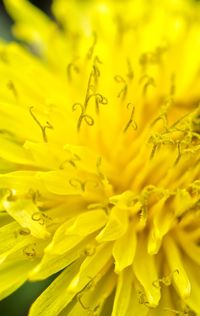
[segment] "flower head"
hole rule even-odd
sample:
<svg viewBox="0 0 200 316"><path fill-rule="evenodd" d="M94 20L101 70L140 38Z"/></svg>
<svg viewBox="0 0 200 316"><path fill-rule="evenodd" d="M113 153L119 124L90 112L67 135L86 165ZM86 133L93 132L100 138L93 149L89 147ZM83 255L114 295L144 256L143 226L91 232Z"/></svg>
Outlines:
<svg viewBox="0 0 200 316"><path fill-rule="evenodd" d="M30 310L30 316L47 315L97 315L101 316L170 315L200 315L199 293L200 289L200 178L200 37L200 6L196 2L180 1L94 1L78 5L76 1L54 0L52 7L54 19L50 19L26 0L5 0L6 7L15 20L14 33L22 42L0 43L0 172L0 298L7 296L27 280L42 280L61 270L59 275L34 303Z"/></svg>

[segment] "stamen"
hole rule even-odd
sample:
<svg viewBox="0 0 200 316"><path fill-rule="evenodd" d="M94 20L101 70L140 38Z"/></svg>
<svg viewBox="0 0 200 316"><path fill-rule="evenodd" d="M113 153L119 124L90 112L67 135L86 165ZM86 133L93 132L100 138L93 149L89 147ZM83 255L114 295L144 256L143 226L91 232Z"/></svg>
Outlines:
<svg viewBox="0 0 200 316"><path fill-rule="evenodd" d="M96 113L99 114L99 108L100 104L104 105L108 103L108 101L104 96L99 93L95 93L97 94L93 94L89 95L87 104L93 96L95 99L96 109Z"/></svg>
<svg viewBox="0 0 200 316"><path fill-rule="evenodd" d="M92 73L94 80L95 86L96 86L98 82L98 78L100 77L100 70L98 66L98 64L102 64L102 63L98 56L95 56L93 64L93 69Z"/></svg>
<svg viewBox="0 0 200 316"><path fill-rule="evenodd" d="M128 70L127 77L130 81L134 78L134 74L131 63L129 58L127 58L127 66Z"/></svg>
<svg viewBox="0 0 200 316"><path fill-rule="evenodd" d="M190 314L189 315L190 310L186 307L187 308L182 311L179 311L174 309L168 308L167 307L163 309L165 310L163 311L169 311L175 314L175 315L182 316L189 316Z"/></svg>
<svg viewBox="0 0 200 316"><path fill-rule="evenodd" d="M129 109L131 105L132 108L131 113L131 114L130 118L123 131L124 134L127 130L128 130L130 126L135 130L137 129L137 124L133 118L135 109L135 107L132 103L128 103L127 105L127 109Z"/></svg>
<svg viewBox="0 0 200 316"><path fill-rule="evenodd" d="M171 101L172 100L170 96L169 98L165 99L164 102L163 106L161 107L160 114L151 124L150 127L152 127L160 120L162 120L163 121L164 129L167 133L168 129L168 120L167 113L172 104ZM169 99L170 97L170 101Z"/></svg>
<svg viewBox="0 0 200 316"><path fill-rule="evenodd" d="M20 229L19 232L20 235L25 236L30 235L31 232L29 228L22 228L24 229Z"/></svg>
<svg viewBox="0 0 200 316"><path fill-rule="evenodd" d="M150 308L150 306L145 293L144 291L140 289L136 289L136 293L139 304L145 305L147 308Z"/></svg>
<svg viewBox="0 0 200 316"><path fill-rule="evenodd" d="M102 104L107 104L108 100L102 95L101 94L96 92L97 85L98 81L98 77L100 76L100 71L98 66L101 62L98 57L97 55L94 59L92 70L89 77L86 93L84 102L83 104L79 103L75 103L72 108L73 112L74 111L78 108L76 107L79 106L81 110L81 112L77 125L77 130L80 131L80 128L83 120L83 118L86 123L86 124L90 126L94 125L94 119L89 115L86 112L90 100L93 96L95 98L96 112L98 115L99 113L99 105Z"/></svg>
<svg viewBox="0 0 200 316"><path fill-rule="evenodd" d="M139 61L140 65L143 66L144 70L148 65L149 64L161 64L162 62L162 58L163 54L167 51L167 43L164 45L156 47L154 51L150 52L146 52L141 55Z"/></svg>
<svg viewBox="0 0 200 316"><path fill-rule="evenodd" d="M90 309L83 304L82 299L82 294L78 294L77 297L78 300L81 306L84 310L90 311Z"/></svg>
<svg viewBox="0 0 200 316"><path fill-rule="evenodd" d="M179 141L175 142L177 143L177 153L178 151L177 157L174 163L174 165L177 165L180 160L181 156L181 142Z"/></svg>
<svg viewBox="0 0 200 316"><path fill-rule="evenodd" d="M86 183L78 179L74 178L73 178L69 180L69 184L76 189L81 190L83 192L85 192L85 185Z"/></svg>
<svg viewBox="0 0 200 316"><path fill-rule="evenodd" d="M197 111L192 119L192 129L195 133L200 134L200 106L199 104Z"/></svg>
<svg viewBox="0 0 200 316"><path fill-rule="evenodd" d="M85 107L80 103L75 103L72 108L73 111L77 111L76 110L78 106L81 110L81 113L78 120L77 127L78 132L80 131L81 125L83 120L84 120L86 124L90 126L94 125L94 120L90 115L86 114L86 107Z"/></svg>
<svg viewBox="0 0 200 316"><path fill-rule="evenodd" d="M23 249L23 251L24 255L31 259L35 257L36 255L36 248L35 250L36 243L32 244L30 244Z"/></svg>
<svg viewBox="0 0 200 316"><path fill-rule="evenodd" d="M155 119L151 124L150 127L153 127L158 121L162 120L164 125L164 129L167 130L168 123L167 114L165 113L161 113L163 114L159 114L161 115Z"/></svg>
<svg viewBox="0 0 200 316"><path fill-rule="evenodd" d="M118 75L117 74L114 78L114 80L118 83L123 84L123 88L120 91L117 96L118 98L122 97L122 100L124 100L127 94L128 90L128 85L124 78L122 76Z"/></svg>
<svg viewBox="0 0 200 316"><path fill-rule="evenodd" d="M45 142L49 141L47 139L46 131L47 127L49 129L53 129L53 127L47 120L46 125L43 126L39 121L33 112L33 108L35 107L31 106L29 109L29 111L31 115L34 120L38 125L40 128L41 129L44 142Z"/></svg>
<svg viewBox="0 0 200 316"><path fill-rule="evenodd" d="M177 269L175 270L168 275L158 279L153 282L152 285L157 288L160 288L161 287L160 284L164 284L166 286L170 286L172 282L173 278L173 276L176 272L177 273L179 274L179 270Z"/></svg>
<svg viewBox="0 0 200 316"><path fill-rule="evenodd" d="M89 186L90 191L91 189L95 189L99 186L99 182L98 181L93 179L89 179L84 181L82 181L79 179L75 178L72 178L69 180L69 184L76 189L81 190L83 192L87 191L86 190L86 185L87 187ZM92 188L91 186L92 184Z"/></svg>
<svg viewBox="0 0 200 316"><path fill-rule="evenodd" d="M65 165L65 164L69 163L71 165L75 168L77 168L77 166L76 162L80 161L81 160L79 156L77 154L73 154L71 158L70 159L66 159L60 164L59 169L62 169L60 170L64 169Z"/></svg>
<svg viewBox="0 0 200 316"><path fill-rule="evenodd" d="M198 194L196 195L200 194L200 180L197 180L195 181L189 185L189 188L193 189L192 190L193 195L194 194Z"/></svg>
<svg viewBox="0 0 200 316"><path fill-rule="evenodd" d="M91 59L93 55L95 47L97 43L97 35L94 31L93 36L93 41L92 45L89 49L87 55L87 59Z"/></svg>
<svg viewBox="0 0 200 316"><path fill-rule="evenodd" d="M37 204L38 199L41 198L41 194L40 194L39 190L34 191L33 189L29 189L29 190L26 196L27 198L31 198L34 204Z"/></svg>
<svg viewBox="0 0 200 316"><path fill-rule="evenodd" d="M149 86L156 87L156 84L154 78L149 76L150 75L144 75L144 77L143 75L139 81L140 84L142 84L145 79L146 83L144 84L143 91L143 96L146 96L147 92L147 88L148 90Z"/></svg>
<svg viewBox="0 0 200 316"><path fill-rule="evenodd" d="M43 226L45 223L45 221L41 213L40 212L36 212L32 214L32 220L37 222L41 225Z"/></svg>
<svg viewBox="0 0 200 316"><path fill-rule="evenodd" d="M98 115L100 111L99 112L99 108L100 104L105 105L108 103L108 100L102 95L98 93L98 95L97 93L95 97L96 105L96 111L97 115Z"/></svg>
<svg viewBox="0 0 200 316"><path fill-rule="evenodd" d="M72 71L76 72L74 73L79 73L80 71L79 67L75 64L75 60L74 62L69 63L67 67L67 76L69 81L73 80L72 79Z"/></svg>
<svg viewBox="0 0 200 316"><path fill-rule="evenodd" d="M16 201L17 197L16 194L16 190L14 189L6 189L5 196L6 200L10 202L10 201L13 202L11 201Z"/></svg>
<svg viewBox="0 0 200 316"><path fill-rule="evenodd" d="M82 300L83 295L90 290L95 287L96 283L94 279L91 278L90 282L76 295L76 297L83 309L87 311L88 313L88 315L92 316L96 316L97 314L97 312L100 307L100 305L99 304L92 309L90 307L86 306L85 305Z"/></svg>
<svg viewBox="0 0 200 316"><path fill-rule="evenodd" d="M169 132L170 131L163 133L153 133L150 137L148 141L149 143L153 143L153 146L152 151L150 155L150 159L152 159L154 157L156 150L160 149L161 145L174 145L176 144L174 140L170 138L168 134Z"/></svg>
<svg viewBox="0 0 200 316"><path fill-rule="evenodd" d="M91 246L87 246L84 250L84 255L87 256L93 256L96 252L96 248Z"/></svg>

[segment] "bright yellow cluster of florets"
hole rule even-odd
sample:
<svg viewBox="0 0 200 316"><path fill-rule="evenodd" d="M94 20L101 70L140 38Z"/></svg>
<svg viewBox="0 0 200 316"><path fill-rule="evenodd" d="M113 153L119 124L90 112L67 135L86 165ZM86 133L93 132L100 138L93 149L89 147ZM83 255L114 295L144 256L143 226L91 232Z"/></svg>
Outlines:
<svg viewBox="0 0 200 316"><path fill-rule="evenodd" d="M75 1L54 0L52 8L55 19L51 20L26 0L4 0L8 11L15 20L14 34L27 44L0 41L0 257L0 298L7 296L27 280L42 280L61 270L59 275L30 308L30 316L88 316L141 316L200 315L199 295L200 291L200 171L200 8L198 3L178 0L172 1L91 1L81 4Z"/></svg>

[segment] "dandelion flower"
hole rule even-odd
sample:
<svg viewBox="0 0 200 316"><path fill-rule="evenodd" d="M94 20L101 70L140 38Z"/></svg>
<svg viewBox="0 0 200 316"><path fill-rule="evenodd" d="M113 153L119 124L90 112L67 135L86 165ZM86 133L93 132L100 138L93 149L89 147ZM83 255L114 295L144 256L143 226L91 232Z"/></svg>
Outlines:
<svg viewBox="0 0 200 316"><path fill-rule="evenodd" d="M180 0L148 1L95 1L80 3L75 1L55 0L52 5L53 19L47 16L25 0L5 0L6 8L15 21L13 32L20 42L0 43L0 193L0 299L4 298L15 290L27 280L34 281L45 279L59 271L58 276L33 304L29 316L78 316L92 315L109 316L200 315L200 163L200 5L196 2Z"/></svg>

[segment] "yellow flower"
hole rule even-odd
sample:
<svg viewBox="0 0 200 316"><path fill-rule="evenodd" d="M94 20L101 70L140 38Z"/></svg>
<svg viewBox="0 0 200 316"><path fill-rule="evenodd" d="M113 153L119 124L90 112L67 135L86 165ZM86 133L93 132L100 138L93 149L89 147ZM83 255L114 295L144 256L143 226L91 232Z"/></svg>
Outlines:
<svg viewBox="0 0 200 316"><path fill-rule="evenodd" d="M30 316L77 316L94 315L105 316L141 316L200 315L200 111L200 5L192 1L174 0L95 1L79 3L75 1L55 0L51 6L55 18L51 19L25 0L4 0L7 10L15 20L14 33L22 42L0 43L0 239L0 299L4 298L26 281L42 280L61 270L59 275L30 308Z"/></svg>

